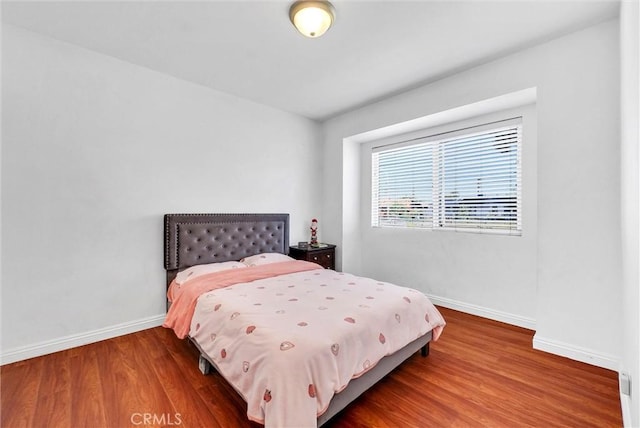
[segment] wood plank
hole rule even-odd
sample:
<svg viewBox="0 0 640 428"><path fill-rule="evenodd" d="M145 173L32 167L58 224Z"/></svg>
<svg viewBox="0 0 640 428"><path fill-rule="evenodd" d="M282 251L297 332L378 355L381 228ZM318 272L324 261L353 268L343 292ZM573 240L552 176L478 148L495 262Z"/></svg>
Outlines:
<svg viewBox="0 0 640 428"><path fill-rule="evenodd" d="M34 416L35 410L39 403L37 399L42 369L45 360L44 356L1 367L0 370L0 398L1 406L0 419L2 427L28 427L34 425Z"/></svg>
<svg viewBox="0 0 640 428"><path fill-rule="evenodd" d="M166 347L157 345L162 343L163 335L157 334L159 330L149 330L150 334L140 336L141 348L145 354L150 356L150 366L154 371L156 377L162 381L161 387L171 402L174 412L181 421L180 427L201 427L201 421L210 421L215 420L215 416L210 407L201 398L198 392L184 375L179 362L175 361ZM195 359L191 359L182 363L194 366ZM206 377L198 373L199 379L209 381ZM167 364L167 360L173 363Z"/></svg>
<svg viewBox="0 0 640 428"><path fill-rule="evenodd" d="M110 403L106 402L103 396L100 377L101 373L97 360L96 351L96 345L87 345L78 350L78 354L70 357L69 365L70 369L71 421L71 426L84 427L95 427L108 426L105 414Z"/></svg>
<svg viewBox="0 0 640 428"><path fill-rule="evenodd" d="M37 405L34 416L34 426L46 426L51 428L58 427L62 428L71 426L71 377L70 358L71 352L67 351L63 351L44 357L42 370L40 378L40 385L37 398Z"/></svg>
<svg viewBox="0 0 640 428"><path fill-rule="evenodd" d="M108 426L118 427L132 425L145 420L145 415L152 415L146 419L152 421L145 426L163 426L167 420L174 420L176 411L163 389L162 384L152 367L146 350L140 344L139 338L149 334L143 331L138 334L131 334L94 344L98 363L101 369L102 391L105 402L105 413Z"/></svg>

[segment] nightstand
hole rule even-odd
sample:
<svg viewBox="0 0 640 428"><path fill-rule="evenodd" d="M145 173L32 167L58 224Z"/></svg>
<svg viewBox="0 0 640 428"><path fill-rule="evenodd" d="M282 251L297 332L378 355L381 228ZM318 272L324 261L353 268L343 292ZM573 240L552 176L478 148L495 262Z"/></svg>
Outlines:
<svg viewBox="0 0 640 428"><path fill-rule="evenodd" d="M289 246L289 256L296 259L317 263L327 269L335 270L335 245L327 244L321 248L317 248L309 246L305 248L301 248L297 246Z"/></svg>

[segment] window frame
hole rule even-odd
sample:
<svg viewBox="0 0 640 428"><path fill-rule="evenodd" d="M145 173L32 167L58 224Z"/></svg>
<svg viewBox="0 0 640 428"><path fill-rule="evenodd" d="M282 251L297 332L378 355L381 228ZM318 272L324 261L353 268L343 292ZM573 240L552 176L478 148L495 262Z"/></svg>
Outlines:
<svg viewBox="0 0 640 428"><path fill-rule="evenodd" d="M371 169L370 180L370 226L375 229L391 229L437 231L452 231L457 232L522 236L523 202L522 196L523 178L523 164L522 160L523 146L523 135L524 117L520 114L489 119L480 117L472 124L451 123L436 130L432 129L426 129L377 141L370 146L370 165ZM514 196L516 203L516 217L514 227L496 228L488 227L488 223L482 224L478 223L476 227L466 226L446 225L444 204L446 197L444 191L445 185L438 182L442 171L443 156L441 151L444 144L453 140L467 138L477 135L511 128L515 128L517 133L516 151L516 192ZM431 145L433 152L431 158L433 174L433 180L431 201L432 205L431 226L414 226L400 225L396 226L376 224L378 209L376 191L374 158L376 153L382 153L401 148L425 145Z"/></svg>

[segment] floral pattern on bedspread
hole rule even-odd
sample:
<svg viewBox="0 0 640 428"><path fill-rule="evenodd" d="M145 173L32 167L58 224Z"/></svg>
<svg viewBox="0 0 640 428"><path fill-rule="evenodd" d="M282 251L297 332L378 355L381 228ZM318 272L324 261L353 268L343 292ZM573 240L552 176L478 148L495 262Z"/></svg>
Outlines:
<svg viewBox="0 0 640 428"><path fill-rule="evenodd" d="M349 381L370 369L383 357L393 353L433 329L433 339L437 340L445 323L440 313L423 294L415 290L335 271L319 269L294 273L233 285L203 294L198 300L191 322L190 335L214 362L220 372L243 396L248 405L248 418L271 427L299 427L316 426L316 418L326 410L333 395L345 388Z"/></svg>

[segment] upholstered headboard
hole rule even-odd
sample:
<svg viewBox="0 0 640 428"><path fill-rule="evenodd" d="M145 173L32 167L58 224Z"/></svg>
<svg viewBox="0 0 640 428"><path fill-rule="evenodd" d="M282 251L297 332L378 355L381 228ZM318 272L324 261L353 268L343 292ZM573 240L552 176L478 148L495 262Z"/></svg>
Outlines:
<svg viewBox="0 0 640 428"><path fill-rule="evenodd" d="M289 214L166 214L164 218L165 232L164 266L167 271L167 283L171 281L178 271L194 265L243 259L241 258L265 252L289 253Z"/></svg>

